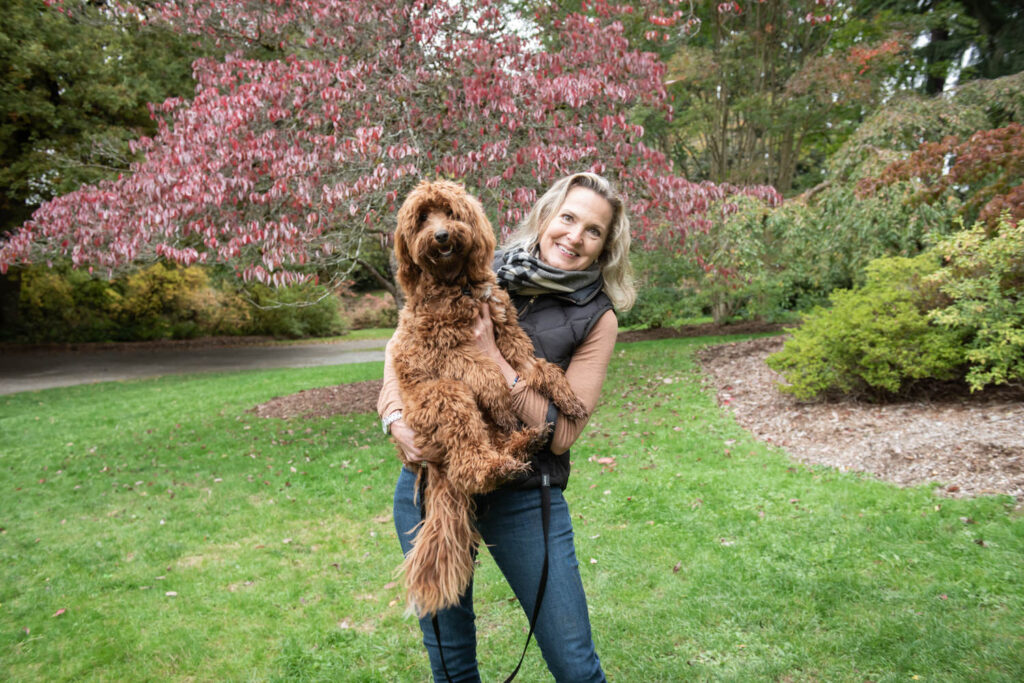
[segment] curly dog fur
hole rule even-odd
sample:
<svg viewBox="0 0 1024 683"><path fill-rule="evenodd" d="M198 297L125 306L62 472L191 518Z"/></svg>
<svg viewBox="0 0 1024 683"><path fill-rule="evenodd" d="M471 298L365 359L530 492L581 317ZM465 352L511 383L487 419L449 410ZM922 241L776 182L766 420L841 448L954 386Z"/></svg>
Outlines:
<svg viewBox="0 0 1024 683"><path fill-rule="evenodd" d="M456 604L472 578L474 552L480 539L473 523L473 495L492 490L503 481L528 469L528 455L542 442L547 430L522 427L512 409L510 391L498 365L481 353L473 342L472 327L481 302L490 300L497 347L528 386L547 395L565 416L583 418L587 411L570 389L560 368L534 356L533 344L518 325L516 312L506 292L499 287L491 266L496 243L492 228L478 200L467 193L462 186L449 181L423 182L411 192L399 210L395 238L395 254L398 265L397 278L407 297L394 339L394 364L404 408L404 421L417 433L416 443L430 464L419 476L427 476L424 519L403 567L410 603L422 617Z"/></svg>

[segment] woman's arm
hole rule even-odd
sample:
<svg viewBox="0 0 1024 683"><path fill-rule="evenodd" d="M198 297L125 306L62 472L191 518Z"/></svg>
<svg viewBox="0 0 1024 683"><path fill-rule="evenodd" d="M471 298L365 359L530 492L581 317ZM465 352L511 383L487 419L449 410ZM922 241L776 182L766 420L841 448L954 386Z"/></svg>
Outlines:
<svg viewBox="0 0 1024 683"><path fill-rule="evenodd" d="M397 377L394 368L392 354L392 341L388 341L386 348L382 390L379 395L377 405L377 412L382 420L397 411L401 411L403 407ZM415 432L400 418L390 424L389 431L402 452L406 463L415 464L422 461L422 452L414 444Z"/></svg>
<svg viewBox="0 0 1024 683"><path fill-rule="evenodd" d="M609 310L596 323L587 337L574 353L566 372L566 377L572 389L587 408L587 418L574 420L559 414L554 431L551 447L553 453L560 454L569 449L584 429L599 400L608 365L612 355L618 332L617 319L613 311ZM513 408L520 419L528 426L539 426L545 424L549 402L547 397L525 386L525 383L518 383L512 390Z"/></svg>

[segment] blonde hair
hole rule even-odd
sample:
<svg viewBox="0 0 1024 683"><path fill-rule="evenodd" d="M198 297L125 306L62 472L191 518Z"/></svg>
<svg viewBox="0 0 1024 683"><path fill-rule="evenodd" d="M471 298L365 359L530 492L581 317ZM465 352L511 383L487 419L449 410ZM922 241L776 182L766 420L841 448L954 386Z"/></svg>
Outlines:
<svg viewBox="0 0 1024 683"><path fill-rule="evenodd" d="M600 267L604 283L603 288L617 311L628 311L635 304L636 294L629 254L631 238L630 225L623 198L604 177L590 172L580 172L562 178L553 184L538 200L510 238L507 248L519 247L531 252L539 242L541 235L553 216L563 204L569 191L575 187L581 187L591 190L608 201L612 208L613 213L603 250L597 262Z"/></svg>

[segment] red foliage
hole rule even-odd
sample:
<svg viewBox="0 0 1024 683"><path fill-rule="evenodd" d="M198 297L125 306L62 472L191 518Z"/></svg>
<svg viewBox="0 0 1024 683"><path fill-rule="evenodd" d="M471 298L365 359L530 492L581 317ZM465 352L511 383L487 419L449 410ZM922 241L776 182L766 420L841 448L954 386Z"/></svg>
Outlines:
<svg viewBox="0 0 1024 683"><path fill-rule="evenodd" d="M963 142L952 135L937 143L925 143L905 160L896 162L887 167L879 178L864 179L858 186L858 195L863 196L871 193L879 186L917 178L922 186L917 199L926 203L938 202L952 193L965 194L964 214L971 220L977 219L993 226L1003 211L1009 212L1013 223L1024 217L1024 124L1012 123L1006 127L979 131Z"/></svg>
<svg viewBox="0 0 1024 683"><path fill-rule="evenodd" d="M112 270L132 262L160 257L182 263L227 262L244 278L278 285L310 278L314 270L338 273L357 256L366 238L385 238L392 229L395 204L421 178L447 177L461 180L481 198L506 234L553 178L587 168L616 178L629 199L639 240L681 241L689 231L706 227L705 213L710 202L740 191L778 202L772 188L738 188L691 183L674 175L666 156L642 143L643 129L626 118L630 107L645 106L672 115L662 83L664 67L653 55L632 50L615 17L624 10L601 1L588 3L591 17L573 14L558 23L558 47L546 51L524 34L529 23L495 0L452 3L355 0L180 0L157 5L158 20L203 37L231 51L223 60L203 59L195 62L196 95L192 101L170 100L152 107L159 133L136 143L145 158L119 179L83 188L45 204L0 247L0 268L68 255L76 266ZM283 58L255 59L270 52Z"/></svg>

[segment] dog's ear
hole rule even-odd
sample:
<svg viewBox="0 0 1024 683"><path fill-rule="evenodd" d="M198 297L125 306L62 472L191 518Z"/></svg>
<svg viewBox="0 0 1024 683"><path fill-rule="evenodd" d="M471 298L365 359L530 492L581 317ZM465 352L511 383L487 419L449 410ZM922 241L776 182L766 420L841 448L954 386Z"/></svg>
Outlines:
<svg viewBox="0 0 1024 683"><path fill-rule="evenodd" d="M474 238L467 261L467 278L472 283L488 282L492 276L492 265L496 243L494 232L479 200L471 195L463 194L459 201L455 212L460 219L472 225Z"/></svg>
<svg viewBox="0 0 1024 683"><path fill-rule="evenodd" d="M399 210L397 217L397 224L394 236L394 249L396 261L398 266L396 276L399 284L408 295L415 290L422 271L415 261L410 243L417 231L420 209L422 202L422 184L410 193Z"/></svg>

